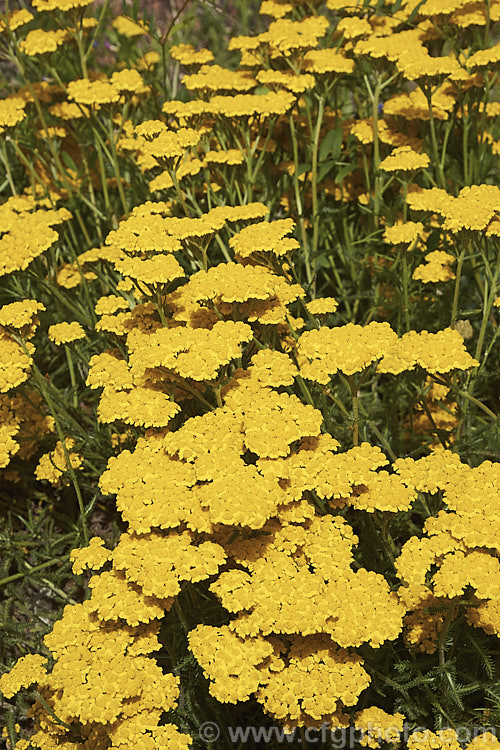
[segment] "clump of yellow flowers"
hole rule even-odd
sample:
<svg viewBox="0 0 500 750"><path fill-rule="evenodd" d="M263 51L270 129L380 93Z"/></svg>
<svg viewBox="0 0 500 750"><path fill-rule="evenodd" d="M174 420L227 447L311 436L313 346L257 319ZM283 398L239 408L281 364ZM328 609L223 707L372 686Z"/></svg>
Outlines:
<svg viewBox="0 0 500 750"><path fill-rule="evenodd" d="M161 35L153 25L83 0L33 0L33 10L9 10L0 17L0 50L16 64L16 78L0 102L0 158L6 175L0 197L0 366L0 486L14 497L34 491L61 515L74 514L77 543L66 550L81 599L68 602L37 648L15 650L0 680L11 750L185 749L206 747L201 727L215 721L221 749L229 745L228 728L248 724L281 727L308 747L307 730L357 731L359 748L499 748L500 696L494 660L500 634L500 440L498 429L500 210L497 82L499 1L266 0L256 7L261 32L229 38L224 57L179 35L174 23ZM19 737L11 700L23 690L32 696ZM101 533L93 522L96 500L113 521L116 535ZM7 568L0 587L23 577Z"/></svg>

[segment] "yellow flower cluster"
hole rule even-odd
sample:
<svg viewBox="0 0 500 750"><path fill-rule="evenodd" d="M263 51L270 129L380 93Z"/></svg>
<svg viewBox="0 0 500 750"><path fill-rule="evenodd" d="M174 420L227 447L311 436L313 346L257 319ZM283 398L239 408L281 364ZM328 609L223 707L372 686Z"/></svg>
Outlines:
<svg viewBox="0 0 500 750"><path fill-rule="evenodd" d="M406 370L411 370L418 365L430 374L445 373L455 370L467 370L480 365L466 350L463 339L458 330L448 328L434 334L426 331L421 332L411 331L394 341L386 350L377 367L379 372L398 374Z"/></svg>
<svg viewBox="0 0 500 750"><path fill-rule="evenodd" d="M404 715L397 713L392 715L387 713L378 707L372 706L356 713L355 716L355 727L363 733L360 739L360 744L365 747L378 748L383 741L392 744L399 743L400 734L403 732Z"/></svg>
<svg viewBox="0 0 500 750"><path fill-rule="evenodd" d="M198 72L184 77L183 82L187 89L191 91L211 92L216 91L241 92L245 92L254 88L257 82L248 71L233 71L221 67L212 63L211 65L203 65Z"/></svg>
<svg viewBox="0 0 500 750"><path fill-rule="evenodd" d="M0 206L0 277L18 270L24 270L36 258L48 250L58 240L58 233L53 227L69 219L71 215L66 208L52 209L47 209L38 208L36 201L27 197L15 196L10 198Z"/></svg>
<svg viewBox="0 0 500 750"><path fill-rule="evenodd" d="M228 702L245 701L254 693L267 712L278 719L303 725L327 716L342 720L342 706L355 703L359 694L370 682L360 657L338 647L326 636L294 636L288 648L281 639L257 637L240 638L226 626L218 628L200 625L188 635L190 647L203 669L206 676L211 679L210 691L219 701Z"/></svg>
<svg viewBox="0 0 500 750"><path fill-rule="evenodd" d="M55 486L59 485L64 472L69 471L69 464L73 469L82 467L83 459L81 455L72 449L75 443L72 438L66 438L64 448L62 442L58 441L54 450L42 456L39 461L35 469L35 475L38 480L44 480Z"/></svg>
<svg viewBox="0 0 500 750"><path fill-rule="evenodd" d="M62 323L51 325L48 330L48 337L57 345L69 343L81 339L85 337L85 331L79 323L75 322L70 323L66 322L62 322Z"/></svg>
<svg viewBox="0 0 500 750"><path fill-rule="evenodd" d="M467 370L480 364L465 351L462 337L456 330L446 329L435 334L424 331L419 333L411 331L399 338L387 323L372 322L365 327L353 324L333 328L323 327L303 333L299 338L297 352L301 374L307 379L326 385L332 376L339 372L349 375L362 371L378 360L377 368L379 372L399 374L418 365L430 373L445 373L455 369Z"/></svg>
<svg viewBox="0 0 500 750"><path fill-rule="evenodd" d="M134 20L126 16L121 15L114 18L112 22L112 27L120 34L129 38L132 38L143 35L147 33L147 29L143 23L143 22Z"/></svg>
<svg viewBox="0 0 500 750"><path fill-rule="evenodd" d="M12 128L24 119L26 115L25 108L27 103L26 100L18 96L12 95L1 100L0 101L0 134L4 132L6 128Z"/></svg>
<svg viewBox="0 0 500 750"><path fill-rule="evenodd" d="M71 289L75 288L86 281L92 281L97 278L96 274L90 271L83 272L77 263L64 263L60 265L56 275L56 283L60 286L66 289Z"/></svg>
<svg viewBox="0 0 500 750"><path fill-rule="evenodd" d="M54 430L54 419L44 412L41 398L35 391L27 391L25 395L16 394L0 395L0 413L1 417L0 436L0 468L7 466L14 454L18 459L27 460L36 452L40 439Z"/></svg>
<svg viewBox="0 0 500 750"><path fill-rule="evenodd" d="M497 216L500 206L500 190L497 186L485 184L462 188L457 197L452 196L444 190L436 188L414 190L408 194L407 201L411 208L420 211L431 211L438 214L444 218L443 229L455 233L466 230L471 231L483 231L487 235L497 235L499 231Z"/></svg>
<svg viewBox="0 0 500 750"><path fill-rule="evenodd" d="M397 335L387 323L373 322L364 327L352 323L334 328L323 326L319 329L304 332L300 337L298 343L298 356L301 373L305 378L321 384L328 384L332 375L340 371L348 375L361 371L380 358L383 354L397 339Z"/></svg>
<svg viewBox="0 0 500 750"><path fill-rule="evenodd" d="M435 443L436 432L445 445L467 431L466 408L460 412L443 382L422 385L428 375L444 375L456 394L461 375L481 365L467 350L453 311L451 327L432 332L399 325L397 334L391 304L401 282L409 307L415 287L454 279L455 256L445 250L464 233L481 232L480 242L500 237L500 187L468 181L462 190L440 176L447 154L437 160L436 130L451 135L482 117L486 155L499 150L492 122L500 107L476 105L475 94L490 86L499 45L467 55L430 55L444 29L489 26L500 19L498 0L483 8L463 0L406 0L386 14L382 3L305 0L264 0L259 11L271 19L264 33L233 38L228 48L242 55L236 71L216 64L211 51L179 43L168 50L181 84L196 98L161 102L157 91L159 52L137 48L142 56L133 68L120 61L106 74L83 70L70 82L38 82L0 101L0 132L37 121L61 162L76 165L57 180L39 155L29 167L13 130L6 139L33 185L0 205L0 276L26 270L37 257L44 291L55 282L58 302L81 283L90 314L100 318L86 343L101 342L90 359L86 386L102 390L96 410L100 423L115 423L98 488L113 496L126 529L112 550L98 536L70 555L75 576L91 571L88 600L67 608L44 642L52 657L26 656L0 682L6 699L35 683L41 697L32 708L35 747L186 749L192 740L164 719L176 706L181 681L154 662L163 618L178 618L215 699L226 704L252 700L283 726L356 726L365 748L397 743L405 716L386 712L361 695L371 684L373 653L390 643L432 655L443 643L446 628L465 610L467 624L490 635L500 634L500 466L487 461L475 467ZM35 456L40 437L55 430L38 395L26 386L35 349L31 342L43 304L29 298L0 307L0 467ZM26 56L41 55L41 65L66 42L100 26L82 13L91 0L32 0L37 11L70 13L76 28L36 29L11 36L34 18L28 11L13 12L0 28ZM386 436L366 414L363 387L370 376L376 406L402 373L406 393L422 393L422 411L410 406L401 421L415 458L395 458ZM354 295L334 261L338 240L319 230L327 197L326 221L340 209L363 222L370 206L375 226L346 244L339 229L338 247L363 251L364 273ZM35 477L57 486L86 465L70 436L36 460ZM203 598L226 617L188 629L181 606L203 584ZM49 326L47 338L58 346L85 338L88 324L61 322ZM452 731L412 734L407 748L460 747ZM148 36L154 32L143 23L121 15L113 20L111 38ZM354 97L348 113L338 103L357 75L368 87L370 107ZM76 227L90 249L80 255L67 252ZM490 272L484 296L498 306L496 280ZM412 251L426 241L430 251L416 268ZM417 536L411 531L424 505L431 508ZM67 240L54 250L60 224L69 220ZM99 135L99 148L86 150L90 125ZM370 294L388 305L365 315ZM366 441L372 430L394 460ZM81 197L86 208L73 216L58 201L75 207ZM468 283L460 262L455 293ZM96 227L86 227L87 208L95 208ZM162 200L145 200L139 189L161 194ZM366 555L373 533L384 542ZM377 273L395 278L386 290ZM475 397L471 400L491 416L491 408ZM349 448L336 440L349 429ZM374 89L365 69L378 71ZM397 527L404 535L395 541L389 531ZM459 98L471 91L469 109ZM408 207L421 221L407 220Z"/></svg>
<svg viewBox="0 0 500 750"><path fill-rule="evenodd" d="M229 321L219 321L209 330L205 328L197 328L189 329L181 327L169 328L161 328L154 332L130 336L128 344L130 355L129 364L132 375L136 380L143 376L148 369L164 368L183 378L190 378L197 381L211 380L216 378L220 368L240 356L242 344L250 340L252 336L251 328L245 323Z"/></svg>
<svg viewBox="0 0 500 750"><path fill-rule="evenodd" d="M90 738L98 746L120 746L126 741L156 747L158 742L187 750L189 737L180 733L174 725L159 723L163 712L175 707L179 693L179 678L164 673L147 655L159 648L157 636L159 626L155 623L124 627L112 622L102 622L94 612L91 599L84 603L65 607L62 619L55 623L53 631L45 637L45 643L56 662L50 674L43 667L44 657L30 656L21 659L11 672L0 677L0 689L7 695L12 696L23 686L37 682L44 702L36 701L33 709L36 731L30 739L35 746L47 747L47 741L55 744L65 740L67 724L79 723L83 743Z"/></svg>
<svg viewBox="0 0 500 750"><path fill-rule="evenodd" d="M454 256L444 251L436 250L426 255L423 263L416 267L411 278L427 283L433 282L435 283L448 281L455 278L455 274L450 267L456 260Z"/></svg>
<svg viewBox="0 0 500 750"><path fill-rule="evenodd" d="M67 38L67 33L64 29L59 29L51 31L45 31L42 29L34 29L28 33L25 39L20 44L20 48L26 55L35 56L53 52L65 42Z"/></svg>
<svg viewBox="0 0 500 750"><path fill-rule="evenodd" d="M5 328L24 331L34 323L38 322L37 314L45 309L44 305L33 300L28 299L4 305L0 309L0 327Z"/></svg>
<svg viewBox="0 0 500 750"><path fill-rule="evenodd" d="M438 600L452 600L470 586L474 589L478 604L469 609L468 618L478 627L498 629L500 624L495 617L495 608L500 596L500 569L498 561L491 551L498 550L498 538L500 519L499 493L500 477L498 465L487 461L475 468L461 462L457 455L447 451L439 451L430 456L416 461L412 459L397 459L395 468L404 483L412 485L420 492L442 492L445 506L436 516L430 516L423 527L427 535L420 539L413 537L404 545L396 564L399 576L408 588L401 589L402 597L416 608L431 595ZM435 639L425 650L436 650ZM483 622L482 611L489 612ZM414 626L414 620L409 623Z"/></svg>
<svg viewBox="0 0 500 750"><path fill-rule="evenodd" d="M0 688L3 694L6 698L10 698L23 688L27 688L34 683L43 683L47 676L46 663L46 658L40 655L34 654L21 657L11 671L0 678Z"/></svg>
<svg viewBox="0 0 500 750"><path fill-rule="evenodd" d="M18 343L6 333L0 330L0 393L5 393L27 380L29 376L29 372L32 362L30 345L26 343L26 350Z"/></svg>
<svg viewBox="0 0 500 750"><path fill-rule="evenodd" d="M206 65L213 60L213 53L206 48L197 50L190 44L178 44L180 45L175 45L170 48L170 56L184 66L199 65Z"/></svg>
<svg viewBox="0 0 500 750"><path fill-rule="evenodd" d="M271 253L277 256L285 255L299 248L297 240L285 237L292 232L295 225L292 219L284 219L271 222L260 222L245 228L231 238L229 245L234 250L236 258L240 260L262 253Z"/></svg>
<svg viewBox="0 0 500 750"><path fill-rule="evenodd" d="M407 222L391 226L386 228L384 234L384 241L393 244L414 245L422 234L424 228L422 222L417 222L407 221Z"/></svg>
<svg viewBox="0 0 500 750"><path fill-rule="evenodd" d="M446 435L449 440L453 442L453 432L456 428L458 423L457 407L456 403L450 396L448 387L434 382L429 378L426 384L430 386L425 399L425 409L420 409L412 416L411 427L413 434L419 434L432 432L439 430L441 435ZM436 447L435 440L430 446Z"/></svg>
<svg viewBox="0 0 500 750"><path fill-rule="evenodd" d="M99 80L92 81L85 79L74 80L68 83L67 91L68 99L80 105L93 106L99 107L103 105L115 103L119 101L120 94L116 87L113 86L110 81L104 80Z"/></svg>
<svg viewBox="0 0 500 750"><path fill-rule="evenodd" d="M430 163L429 157L425 154L420 154L412 149L411 146L402 146L393 150L380 164L380 169L389 172L402 171L400 172L412 171L427 167Z"/></svg>

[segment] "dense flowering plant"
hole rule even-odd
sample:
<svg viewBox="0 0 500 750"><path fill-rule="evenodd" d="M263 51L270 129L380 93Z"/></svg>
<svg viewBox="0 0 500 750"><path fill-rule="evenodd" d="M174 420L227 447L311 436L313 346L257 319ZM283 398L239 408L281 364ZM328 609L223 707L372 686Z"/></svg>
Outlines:
<svg viewBox="0 0 500 750"><path fill-rule="evenodd" d="M12 549L23 521L21 497L37 497L55 519L73 519L57 553L73 565L62 584L48 588L66 603L36 644L9 645L0 682L7 746L21 750L187 749L213 746L199 728L209 721L220 727L216 748L234 747L228 726L278 726L303 748L319 746L306 729L356 730L356 748L499 748L500 694L497 659L500 630L500 445L498 409L500 262L498 82L500 2L456 0L265 0L255 12L256 34L231 36L224 51L194 45L174 24L160 32L148 18L115 16L106 3L95 8L89 0L33 0L31 9L7 10L0 18L0 47L15 71L0 103L0 158L5 172L0 210L0 484ZM25 574L12 572L8 556L0 585L8 589ZM73 580L75 599L62 589ZM98 524L97 509L112 521Z"/></svg>

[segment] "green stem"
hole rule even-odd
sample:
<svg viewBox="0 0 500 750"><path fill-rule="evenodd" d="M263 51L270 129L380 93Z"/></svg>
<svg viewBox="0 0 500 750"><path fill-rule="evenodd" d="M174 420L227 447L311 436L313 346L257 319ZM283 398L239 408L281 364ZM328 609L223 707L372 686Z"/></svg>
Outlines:
<svg viewBox="0 0 500 750"><path fill-rule="evenodd" d="M437 170L438 182L438 186L443 189L446 189L446 183L444 175L443 166L439 157L439 153L434 114L432 106L432 95L430 86L423 86L422 89L428 104L429 118L431 141L433 153L433 157Z"/></svg>
<svg viewBox="0 0 500 750"><path fill-rule="evenodd" d="M446 659L445 658L445 645L446 637L448 633L451 623L455 615L455 605L453 601L451 601L444 621L443 626L440 632L438 644L439 664L440 667L444 667Z"/></svg>
<svg viewBox="0 0 500 750"><path fill-rule="evenodd" d="M163 84L165 92L165 97L168 99L166 87L167 74L166 51L166 43L168 38L178 19L183 12L190 1L191 0L184 0L184 2L177 12L173 15L171 20L160 40L162 62L163 80Z"/></svg>
<svg viewBox="0 0 500 750"><path fill-rule="evenodd" d="M382 434L374 422L370 421L368 423L370 427L383 445L388 454L393 461L397 461L397 457L386 438Z"/></svg>
<svg viewBox="0 0 500 750"><path fill-rule="evenodd" d="M111 208L104 161L102 151L99 143L96 141L95 146L99 164L99 168L106 212L107 216L110 216L115 229L118 224L114 212Z"/></svg>
<svg viewBox="0 0 500 750"><path fill-rule="evenodd" d="M403 307L406 333L411 330L409 307L409 273L407 257L407 250L405 246L403 246L400 252L402 253L403 279Z"/></svg>
<svg viewBox="0 0 500 750"><path fill-rule="evenodd" d="M32 369L41 392L46 402L55 424L58 436L64 455L66 464L66 468L71 478L77 499L79 508L85 545L88 545L89 539L88 531L86 521L84 504L76 473L71 463L68 451L66 445L66 439L59 421L58 415L44 378L38 367L33 362ZM30 356L24 341L20 341L27 356Z"/></svg>
<svg viewBox="0 0 500 750"><path fill-rule="evenodd" d="M164 327L167 327L168 325L167 319L166 319L162 302L160 289L158 288L156 292L155 306L159 315L161 322Z"/></svg>
<svg viewBox="0 0 500 750"><path fill-rule="evenodd" d="M77 44L80 62L83 78L88 79L88 73L86 57L86 53L84 48L82 34L82 30L81 26L77 26L74 36Z"/></svg>
<svg viewBox="0 0 500 750"><path fill-rule="evenodd" d="M476 398L466 391L460 390L456 390L457 394L465 398L469 401L474 404L483 411L495 421L498 419L498 415L496 414Z"/></svg>
<svg viewBox="0 0 500 750"><path fill-rule="evenodd" d="M350 375L347 379L349 386L351 394L353 411L353 447L359 446L359 400L357 384L354 379L354 375Z"/></svg>
<svg viewBox="0 0 500 750"><path fill-rule="evenodd" d="M0 580L0 586L3 586L7 584L25 577L37 572L45 568L60 562L62 558L57 558L30 568L28 571L24 572L17 573L7 577Z"/></svg>
<svg viewBox="0 0 500 750"><path fill-rule="evenodd" d="M307 284L310 288L312 280L312 272L310 262L310 252L303 212L303 208L297 171L299 164L298 144L294 121L293 117L293 113L290 113L289 119L293 150L294 164L294 168L293 181L298 218L301 231L302 241L304 253L304 259Z"/></svg>
<svg viewBox="0 0 500 750"><path fill-rule="evenodd" d="M450 324L452 328L458 317L458 307L460 287L461 277L463 265L465 259L466 253L465 247L461 252L458 260L457 267L454 291Z"/></svg>
<svg viewBox="0 0 500 750"><path fill-rule="evenodd" d="M380 203L382 190L381 189L382 176L380 172L380 144L378 128L380 94L382 89L382 76L378 75L376 81L374 90L372 90L367 76L364 77L365 82L372 105L373 152L373 168L375 177L373 225L375 230L378 229L380 209Z"/></svg>
<svg viewBox="0 0 500 750"><path fill-rule="evenodd" d="M464 180L464 185L470 185L469 166L468 141L469 131L469 117L463 109L463 113L462 144L463 164Z"/></svg>
<svg viewBox="0 0 500 750"><path fill-rule="evenodd" d="M78 407L78 398L74 367L71 351L67 345L64 345L67 363L70 376L70 380L72 392L72 397L73 405L75 409Z"/></svg>
<svg viewBox="0 0 500 750"><path fill-rule="evenodd" d="M5 167L7 179L13 195L17 195L18 194L13 180L8 157L7 152L6 143L2 139L1 144L0 156Z"/></svg>
<svg viewBox="0 0 500 750"><path fill-rule="evenodd" d="M111 117L109 123L109 135L111 147L112 159L114 169L117 182L118 191L125 217L129 217L129 209L124 190L123 185L116 146L116 140Z"/></svg>
<svg viewBox="0 0 500 750"><path fill-rule="evenodd" d="M312 195L313 233L312 252L313 260L316 258L318 249L319 229L318 192L318 163L319 141L321 128L324 114L325 102L325 98L322 94L319 99L319 103L317 119L313 138L312 151ZM315 296L315 278L310 293L313 299Z"/></svg>

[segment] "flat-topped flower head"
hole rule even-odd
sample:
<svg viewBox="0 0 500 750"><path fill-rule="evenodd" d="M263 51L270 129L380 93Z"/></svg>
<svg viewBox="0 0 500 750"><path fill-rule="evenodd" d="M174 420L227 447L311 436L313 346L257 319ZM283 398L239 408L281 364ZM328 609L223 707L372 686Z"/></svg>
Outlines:
<svg viewBox="0 0 500 750"><path fill-rule="evenodd" d="M499 5L493 2L487 14L487 7L482 3L469 1L464 6L456 10L451 16L449 20L452 25L462 29L468 29L472 27L486 27L488 22L495 23L500 19Z"/></svg>
<svg viewBox="0 0 500 750"><path fill-rule="evenodd" d="M338 23L336 29L336 34L341 35L348 40L356 39L360 37L372 34L372 29L367 19L354 16L355 17L346 17L341 19Z"/></svg>
<svg viewBox="0 0 500 750"><path fill-rule="evenodd" d="M440 57L436 58L426 54L416 55L410 53L407 55L401 55L398 57L397 64L404 77L410 80L419 81L443 78L461 72L461 67L458 61L453 57Z"/></svg>
<svg viewBox="0 0 500 750"><path fill-rule="evenodd" d="M172 253L182 248L179 239L173 235L173 227L179 225L180 219L173 222L151 210L150 206L144 213L135 208L127 219L122 221L116 230L112 230L107 236L105 242L114 252L114 256L109 256L104 259L111 261L122 258L125 254L129 256L154 254L159 253ZM197 220L187 219L188 222Z"/></svg>
<svg viewBox="0 0 500 750"><path fill-rule="evenodd" d="M217 309L220 316L272 324L285 323L288 315L287 306L305 294L301 286L297 284L290 284L285 277L274 274L268 268L258 265L242 265L234 263L226 263L211 268L207 271L198 271L181 290L180 299L173 303L181 309L173 314L175 319L189 321L182 309L187 311L194 303L203 305L208 302Z"/></svg>
<svg viewBox="0 0 500 750"><path fill-rule="evenodd" d="M404 371L413 369L417 364L431 374L447 373L453 370L467 370L478 366L479 362L472 357L465 349L463 338L456 329L447 328L435 333L410 331L392 343L377 366L379 372L398 374Z"/></svg>
<svg viewBox="0 0 500 750"><path fill-rule="evenodd" d="M184 277L184 271L179 263L173 255L163 254L159 254L154 257L143 259L136 257L126 257L118 259L114 262L115 269L125 276L149 285L156 284L166 285L177 279Z"/></svg>
<svg viewBox="0 0 500 750"><path fill-rule="evenodd" d="M26 115L25 109L27 104L26 100L18 96L12 95L0 100L0 134L7 128L12 128L24 119Z"/></svg>
<svg viewBox="0 0 500 750"><path fill-rule="evenodd" d="M93 0L33 0L32 5L39 11L60 11L65 12L79 8L84 8L92 4Z"/></svg>
<svg viewBox="0 0 500 750"><path fill-rule="evenodd" d="M332 376L340 371L347 375L361 371L380 358L389 346L397 339L397 335L387 323L372 322L366 326L360 326L352 323L334 328L322 327L316 330L307 331L300 336L298 343L298 355L301 375L307 379L326 385Z"/></svg>
<svg viewBox="0 0 500 750"><path fill-rule="evenodd" d="M138 70L131 68L125 68L113 73L110 79L111 84L120 94L131 93L138 95L145 94L150 90L148 86L146 86Z"/></svg>
<svg viewBox="0 0 500 750"><path fill-rule="evenodd" d="M116 295L107 295L99 298L94 308L96 315L112 314L120 310L126 310L129 306L127 300L120 296Z"/></svg>
<svg viewBox="0 0 500 750"><path fill-rule="evenodd" d="M493 47L478 51L469 56L466 61L467 68L474 70L485 68L500 62L500 42L493 46Z"/></svg>
<svg viewBox="0 0 500 750"><path fill-rule="evenodd" d="M46 31L42 29L34 29L28 33L25 39L19 45L21 51L30 56L34 56L46 54L56 51L64 42L67 38L67 32L61 29Z"/></svg>
<svg viewBox="0 0 500 750"><path fill-rule="evenodd" d="M130 425L148 427L163 427L168 425L172 419L180 410L179 405L172 401L167 394L160 391L144 387L138 387L131 390L117 390L109 386L104 388L98 407L98 417L100 422L107 423L118 421Z"/></svg>
<svg viewBox="0 0 500 750"><path fill-rule="evenodd" d="M298 75L291 71L262 70L257 73L256 78L259 83L274 90L286 89L296 94L302 93L307 90L313 88L315 84L315 80L313 76L309 74Z"/></svg>
<svg viewBox="0 0 500 750"><path fill-rule="evenodd" d="M35 469L35 477L40 481L44 480L55 486L59 486L64 473L70 471L70 467L77 469L82 467L83 463L83 458L80 454L73 450L75 442L72 438L66 438L63 444L59 439L53 451L45 454L41 457Z"/></svg>
<svg viewBox="0 0 500 750"><path fill-rule="evenodd" d="M375 706L371 706L355 713L355 729L362 732L362 736L360 740L361 745L374 748L379 747L381 743L385 742L396 745L398 744L404 728L405 717L402 713L389 714L382 709Z"/></svg>
<svg viewBox="0 0 500 750"><path fill-rule="evenodd" d="M269 349L261 349L252 357L250 371L253 382L258 383L260 387L278 387L284 385L293 385L295 376L298 374L298 370L288 355Z"/></svg>
<svg viewBox="0 0 500 750"><path fill-rule="evenodd" d="M249 325L241 322L219 321L209 330L202 328L162 328L150 333L129 338L130 366L134 378L140 377L149 369L160 367L171 370L182 378L190 378L197 381L211 380L216 378L220 368L241 355L241 346L252 338L252 331Z"/></svg>
<svg viewBox="0 0 500 750"><path fill-rule="evenodd" d="M290 3L283 0L262 0L259 10L259 14L270 16L276 20L284 17L292 13L293 9L293 5Z"/></svg>
<svg viewBox="0 0 500 750"><path fill-rule="evenodd" d="M304 70L315 75L325 75L335 73L344 74L353 73L355 65L354 60L345 56L343 52L334 48L322 49L309 50L304 57Z"/></svg>
<svg viewBox="0 0 500 750"><path fill-rule="evenodd" d="M182 157L187 149L196 146L201 138L201 133L193 129L185 128L181 128L176 131L168 129L163 123L159 123L155 121L146 121L135 128L136 135L139 136L139 142L141 153L145 155L161 161L168 161Z"/></svg>
<svg viewBox="0 0 500 750"><path fill-rule="evenodd" d="M270 253L279 257L292 252L300 247L298 241L292 238L287 238L286 235L292 233L296 223L290 218L267 222L255 223L243 229L229 240L229 246L233 249L238 260L242 260L263 253Z"/></svg>
<svg viewBox="0 0 500 750"><path fill-rule="evenodd" d="M401 171L402 172L412 171L428 167L430 163L430 158L424 153L419 153L415 151L409 146L402 146L393 150L390 155L380 162L380 169L384 171L391 172Z"/></svg>
<svg viewBox="0 0 500 750"><path fill-rule="evenodd" d="M29 688L33 683L43 684L47 676L47 658L38 654L28 654L18 659L15 665L11 670L0 677L0 689L5 698L10 699L19 692L22 688Z"/></svg>
<svg viewBox="0 0 500 750"><path fill-rule="evenodd" d="M424 228L422 222L416 222L408 221L403 223L402 222L386 228L384 232L384 241L394 245L399 244L410 245L416 242L422 235Z"/></svg>
<svg viewBox="0 0 500 750"><path fill-rule="evenodd" d="M436 250L426 255L424 259L424 263L416 267L412 275L413 279L422 281L423 283L438 282L445 282L455 278L455 274L450 266L457 260L454 256L444 251L440 251Z"/></svg>
<svg viewBox="0 0 500 750"><path fill-rule="evenodd" d="M323 419L321 412L310 405L303 404L296 396L285 393L279 394L272 391L263 391L256 402L254 390L250 387L247 391L229 391L225 398L225 404L243 413L243 422L242 429L245 444L248 449L262 458L275 458L288 455L292 443L304 437L318 437Z"/></svg>
<svg viewBox="0 0 500 750"><path fill-rule="evenodd" d="M408 93L396 93L384 103L384 115L399 116L409 121L418 120L428 121L430 118L429 105L425 95L420 87ZM432 112L435 120L448 120L449 114L454 108L456 101L456 96L439 88L431 97Z"/></svg>
<svg viewBox="0 0 500 750"><path fill-rule="evenodd" d="M123 15L115 17L112 22L112 26L117 32L117 33L129 38L133 38L147 34L148 30L142 21L133 19Z"/></svg>
<svg viewBox="0 0 500 750"><path fill-rule="evenodd" d="M451 196L442 209L446 218L443 227L454 233L464 230L477 231L487 230L491 222L495 220L500 210L500 189L497 185L482 184L463 187L455 199Z"/></svg>
<svg viewBox="0 0 500 750"><path fill-rule="evenodd" d="M6 32L7 28L11 31L14 31L29 23L33 20L34 16L31 12L24 8L12 10L7 14L2 14L2 18L0 20L0 33Z"/></svg>
<svg viewBox="0 0 500 750"><path fill-rule="evenodd" d="M423 750L428 748L432 748L436 750L460 750L461 746L458 740L455 730L451 729L440 730L435 733L427 729L413 732L408 738L407 746L409 750Z"/></svg>
<svg viewBox="0 0 500 750"><path fill-rule="evenodd" d="M320 297L305 304L309 313L316 316L330 314L328 313L333 313L337 310L339 302L335 298L331 297Z"/></svg>
<svg viewBox="0 0 500 750"><path fill-rule="evenodd" d="M75 80L69 82L67 88L67 94L68 98L78 104L99 107L116 103L119 101L120 97L119 91L115 88L109 80L101 80L97 79L92 81L87 78Z"/></svg>
<svg viewBox="0 0 500 750"><path fill-rule="evenodd" d="M5 393L28 379L30 367L32 363L31 354L28 347L28 353L24 351L23 347L9 336L0 330L0 393Z"/></svg>
<svg viewBox="0 0 500 750"><path fill-rule="evenodd" d="M64 322L52 325L48 328L48 337L57 345L68 343L85 338L85 332L81 325L77 322L67 323L69 322Z"/></svg>
<svg viewBox="0 0 500 750"><path fill-rule="evenodd" d="M223 164L232 165L237 165L244 162L244 156L239 149L214 149L206 152L203 156L203 166L215 165L216 164L225 165Z"/></svg>
<svg viewBox="0 0 500 750"><path fill-rule="evenodd" d="M229 118L257 118L279 116L287 113L292 107L297 98L290 92L284 91L278 92L271 92L264 94L239 94L232 96L215 96L210 99L208 103L210 112L215 116L221 116Z"/></svg>
<svg viewBox="0 0 500 750"><path fill-rule="evenodd" d="M32 324L35 319L36 322L38 313L46 309L44 305L34 300L27 299L25 300L11 303L0 307L0 327L18 329L23 329Z"/></svg>
<svg viewBox="0 0 500 750"><path fill-rule="evenodd" d="M422 16L431 18L437 15L449 15L458 10L471 1L469 0L426 0L418 9L418 14Z"/></svg>
<svg viewBox="0 0 500 750"><path fill-rule="evenodd" d="M408 192L406 198L406 202L413 210L420 211L425 211L433 213L438 213L444 216L454 201L454 197L448 193L443 189L435 187L426 189L414 186Z"/></svg>
<svg viewBox="0 0 500 750"><path fill-rule="evenodd" d="M213 53L209 49L204 48L196 50L193 45L184 43L170 47L170 53L171 57L182 65L187 67L197 65L206 65L214 59Z"/></svg>
<svg viewBox="0 0 500 750"><path fill-rule="evenodd" d="M55 281L57 285L66 289L74 289L84 282L88 282L97 279L97 277L95 273L89 270L82 270L81 266L75 262L75 263L62 263L57 270Z"/></svg>
<svg viewBox="0 0 500 750"><path fill-rule="evenodd" d="M183 83L189 91L205 92L244 92L251 91L257 84L257 82L250 72L243 70L232 71L215 64L203 65L199 71L190 75L184 76Z"/></svg>
<svg viewBox="0 0 500 750"><path fill-rule="evenodd" d="M323 15L306 17L300 21L294 21L284 18L271 23L266 34L266 40L270 47L271 53L271 57L276 57L281 55L288 56L292 55L295 51L313 49L317 46L319 39L324 36L329 25L328 21Z"/></svg>

